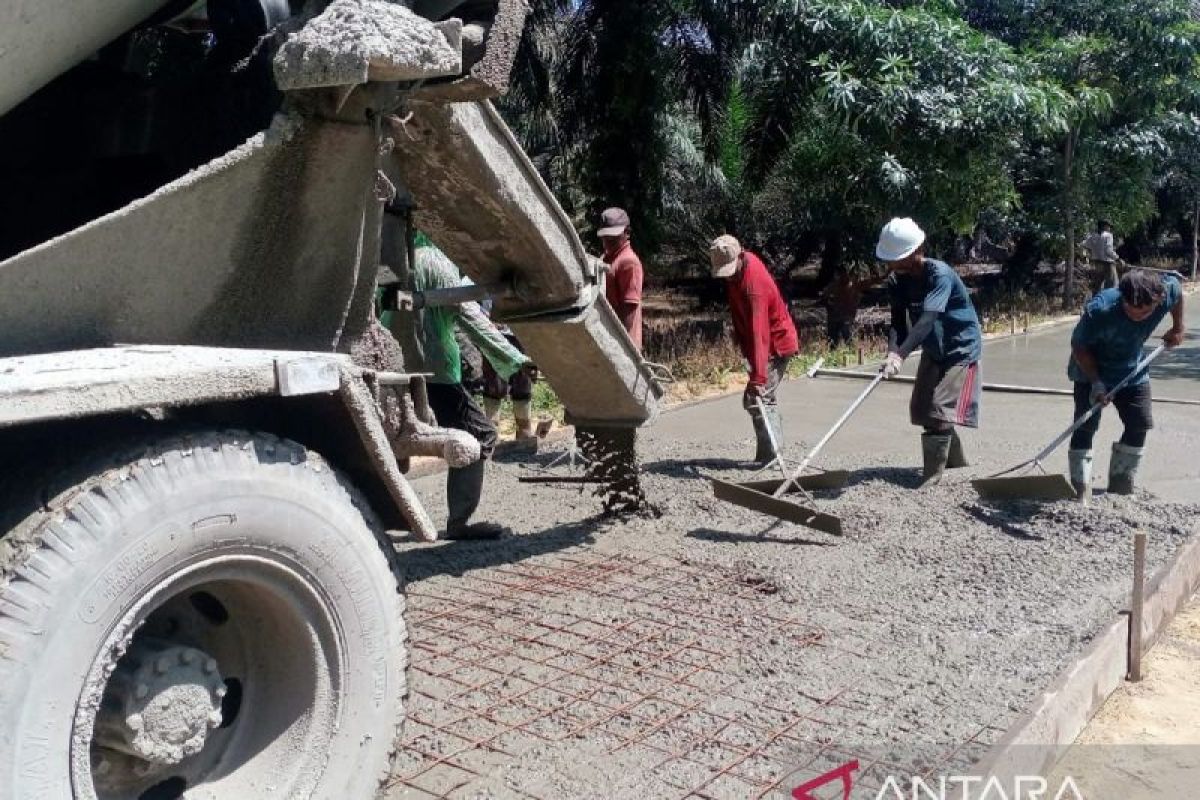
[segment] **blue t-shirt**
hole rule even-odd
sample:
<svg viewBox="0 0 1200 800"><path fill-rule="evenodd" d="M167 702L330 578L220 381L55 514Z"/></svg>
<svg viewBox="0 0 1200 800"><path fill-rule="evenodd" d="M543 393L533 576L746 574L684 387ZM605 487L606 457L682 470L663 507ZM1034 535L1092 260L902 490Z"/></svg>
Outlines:
<svg viewBox="0 0 1200 800"><path fill-rule="evenodd" d="M1167 275L1163 281L1165 292L1163 300L1145 320L1138 322L1131 320L1124 311L1119 288L1106 289L1093 296L1084 307L1083 313L1072 334L1071 343L1073 347L1083 347L1090 351L1096 359L1100 380L1109 387L1115 386L1133 370L1141 357L1144 343L1180 299L1182 290L1178 280ZM1088 382L1073 356L1069 359L1068 376L1073 382ZM1148 372L1144 371L1127 385L1138 385L1149 381Z"/></svg>
<svg viewBox="0 0 1200 800"><path fill-rule="evenodd" d="M966 287L958 275L948 264L927 257L924 261L924 273L916 276L894 273L890 276L888 285L891 295L892 321L900 342L905 338L910 324L915 324L925 311L935 311L938 316L933 328L922 344L922 350L938 363L950 365L979 362L982 351L982 334L979 321Z"/></svg>

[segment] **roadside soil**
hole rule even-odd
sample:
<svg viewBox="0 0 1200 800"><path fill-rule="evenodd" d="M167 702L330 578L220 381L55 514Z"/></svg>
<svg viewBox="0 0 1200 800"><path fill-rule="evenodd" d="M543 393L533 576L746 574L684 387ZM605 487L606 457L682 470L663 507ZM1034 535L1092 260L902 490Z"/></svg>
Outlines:
<svg viewBox="0 0 1200 800"><path fill-rule="evenodd" d="M1058 786L1064 776L1071 776L1089 800L1183 800L1197 797L1200 785L1200 596L1194 597L1189 607L1179 614L1150 653L1143 659L1143 681L1124 684L1110 697L1057 766L1051 786Z"/></svg>

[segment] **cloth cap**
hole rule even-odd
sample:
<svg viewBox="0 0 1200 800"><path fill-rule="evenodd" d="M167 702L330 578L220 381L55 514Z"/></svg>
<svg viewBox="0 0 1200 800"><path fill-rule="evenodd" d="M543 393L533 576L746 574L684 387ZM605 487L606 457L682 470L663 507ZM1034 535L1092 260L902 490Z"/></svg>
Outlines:
<svg viewBox="0 0 1200 800"><path fill-rule="evenodd" d="M727 278L735 274L738 268L738 259L742 252L742 246L736 238L731 235L722 235L712 242L709 249L712 276L716 278Z"/></svg>
<svg viewBox="0 0 1200 800"><path fill-rule="evenodd" d="M912 218L894 218L885 225L880 235L876 250L876 257L886 262L893 262L905 259L917 250L925 242L925 233Z"/></svg>
<svg viewBox="0 0 1200 800"><path fill-rule="evenodd" d="M620 208L614 208L605 209L601 215L601 225L597 235L601 237L615 237L625 233L630 226L630 220L627 212Z"/></svg>

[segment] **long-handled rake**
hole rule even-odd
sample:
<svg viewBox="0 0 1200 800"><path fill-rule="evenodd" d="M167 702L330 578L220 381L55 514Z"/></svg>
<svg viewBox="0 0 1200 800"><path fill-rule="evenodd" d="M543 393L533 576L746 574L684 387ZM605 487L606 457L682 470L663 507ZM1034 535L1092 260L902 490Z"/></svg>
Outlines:
<svg viewBox="0 0 1200 800"><path fill-rule="evenodd" d="M1149 366L1165 349L1165 345L1160 345L1138 363L1130 374L1108 392L1104 400L1093 404L1090 409L1034 457L1015 466L985 478L973 480L972 485L981 496L993 499L1020 499L1051 500L1072 499L1076 497L1076 493L1067 477L1061 474L1048 474L1043 465L1044 461L1097 413L1111 399ZM1022 470L1027 473L1022 475L1011 475ZM1036 470L1041 474L1032 474Z"/></svg>
<svg viewBox="0 0 1200 800"><path fill-rule="evenodd" d="M790 473L780 457L779 465L784 477L780 480L768 480L739 483L710 479L715 497L752 510L839 536L843 532L840 518L788 500L782 497L793 489L798 490L811 504L816 502L808 490L819 488L840 488L849 480L849 473L844 471L804 474L824 447L865 401L884 378L881 372L856 399L807 455L795 470ZM778 455L779 450L770 432L773 447Z"/></svg>

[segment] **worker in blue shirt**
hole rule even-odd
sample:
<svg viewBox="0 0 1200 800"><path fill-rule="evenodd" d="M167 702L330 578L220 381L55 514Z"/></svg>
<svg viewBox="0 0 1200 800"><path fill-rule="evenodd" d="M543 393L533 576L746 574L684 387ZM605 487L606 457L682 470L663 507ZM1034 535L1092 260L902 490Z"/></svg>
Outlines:
<svg viewBox="0 0 1200 800"><path fill-rule="evenodd" d="M1125 428L1120 440L1113 444L1109 468L1108 492L1116 494L1132 494L1136 475L1143 455L1147 432L1153 427L1150 376L1144 371L1109 399L1109 388L1116 385L1134 370L1141 356L1144 344L1168 313L1172 316L1172 326L1162 338L1167 347L1179 346L1185 335L1183 292L1178 278L1135 268L1121 277L1117 287L1102 290L1088 301L1072 335L1068 375L1074 384L1075 419L1082 417L1095 402L1114 405ZM1072 436L1069 454L1070 478L1080 500L1086 501L1090 497L1093 459L1092 444L1101 419L1097 413Z"/></svg>

